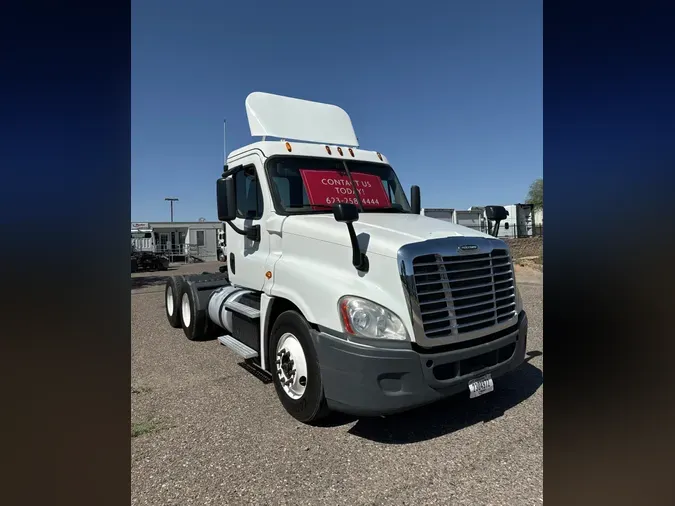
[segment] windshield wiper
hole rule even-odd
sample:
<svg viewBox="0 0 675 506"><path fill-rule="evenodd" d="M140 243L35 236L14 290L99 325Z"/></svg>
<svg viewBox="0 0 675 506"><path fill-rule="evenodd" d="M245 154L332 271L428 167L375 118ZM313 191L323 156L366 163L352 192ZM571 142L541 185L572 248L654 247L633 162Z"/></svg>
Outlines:
<svg viewBox="0 0 675 506"><path fill-rule="evenodd" d="M355 184L350 171L345 160L341 160L348 178L358 203L358 207L360 208L360 212L364 212L364 207L362 201Z"/></svg>

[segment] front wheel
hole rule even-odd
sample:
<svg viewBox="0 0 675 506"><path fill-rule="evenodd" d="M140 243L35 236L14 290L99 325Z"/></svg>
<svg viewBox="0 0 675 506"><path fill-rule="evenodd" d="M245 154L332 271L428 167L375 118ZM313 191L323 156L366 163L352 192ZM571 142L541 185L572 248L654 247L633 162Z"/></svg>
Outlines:
<svg viewBox="0 0 675 506"><path fill-rule="evenodd" d="M270 343L270 357L275 388L282 405L291 416L304 423L312 423L326 417L329 413L324 394L317 355L312 342L309 325L303 317L297 311L286 311L278 317L272 329Z"/></svg>

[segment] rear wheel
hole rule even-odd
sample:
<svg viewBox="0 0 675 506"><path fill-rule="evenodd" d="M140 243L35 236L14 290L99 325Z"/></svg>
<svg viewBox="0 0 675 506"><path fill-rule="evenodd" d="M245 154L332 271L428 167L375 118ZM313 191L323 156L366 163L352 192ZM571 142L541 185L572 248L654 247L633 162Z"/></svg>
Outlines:
<svg viewBox="0 0 675 506"><path fill-rule="evenodd" d="M212 331L212 326L205 309L198 310L197 302L195 299L195 295L188 285L184 284L180 301L180 319L183 330L187 338L192 341L201 340L211 335Z"/></svg>
<svg viewBox="0 0 675 506"><path fill-rule="evenodd" d="M165 287L165 312L170 325L174 328L181 328L180 311L180 299L184 280L182 276L173 276L168 278Z"/></svg>
<svg viewBox="0 0 675 506"><path fill-rule="evenodd" d="M278 397L286 410L291 416L304 423L313 423L325 418L329 413L323 390L318 360L311 338L310 327L302 315L295 311L286 311L278 317L272 329L270 341L270 350L273 379Z"/></svg>

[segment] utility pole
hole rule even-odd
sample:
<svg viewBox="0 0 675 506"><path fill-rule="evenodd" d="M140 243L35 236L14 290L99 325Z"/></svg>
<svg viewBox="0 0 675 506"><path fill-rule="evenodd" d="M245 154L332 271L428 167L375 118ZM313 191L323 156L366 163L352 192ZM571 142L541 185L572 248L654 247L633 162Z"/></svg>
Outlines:
<svg viewBox="0 0 675 506"><path fill-rule="evenodd" d="M178 198L168 197L167 197L163 200L171 202L170 203L170 207L171 219L170 221L172 222L174 221L173 216L173 206L174 202L179 200Z"/></svg>

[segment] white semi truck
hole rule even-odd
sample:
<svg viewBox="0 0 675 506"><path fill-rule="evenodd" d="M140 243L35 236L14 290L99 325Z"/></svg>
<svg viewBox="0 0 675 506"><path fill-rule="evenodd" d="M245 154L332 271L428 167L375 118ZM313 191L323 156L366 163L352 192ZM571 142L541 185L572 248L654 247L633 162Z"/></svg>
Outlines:
<svg viewBox="0 0 675 506"><path fill-rule="evenodd" d="M527 319L517 288L508 246L495 237L455 224L421 216L419 187L413 185L409 201L385 155L360 148L348 114L337 106L256 92L245 99L251 135L263 139L230 153L217 186L218 219L226 223L227 265L218 273L170 277L166 285L166 314L171 326L182 329L190 341L214 336L248 363L272 377L278 397L289 414L305 423L313 423L334 410L359 416L394 414L466 391L472 398L494 390L493 380L523 363L527 336Z"/></svg>

